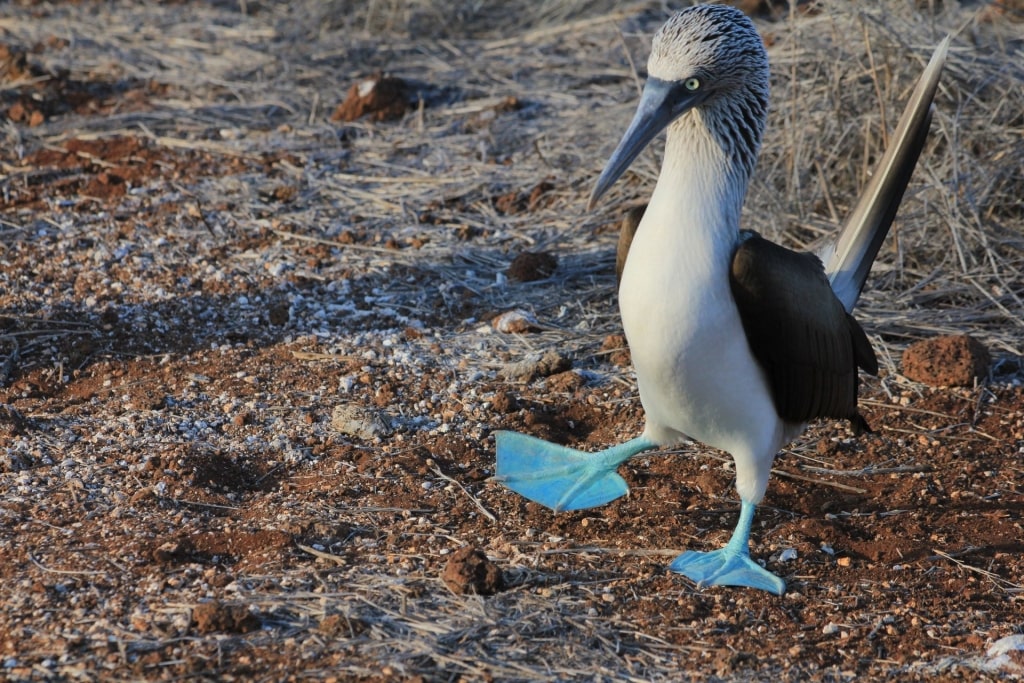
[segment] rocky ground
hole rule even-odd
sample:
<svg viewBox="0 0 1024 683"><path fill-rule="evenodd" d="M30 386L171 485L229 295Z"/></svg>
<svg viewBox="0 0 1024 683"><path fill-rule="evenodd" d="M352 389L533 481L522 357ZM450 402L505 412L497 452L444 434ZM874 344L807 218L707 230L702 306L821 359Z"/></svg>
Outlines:
<svg viewBox="0 0 1024 683"><path fill-rule="evenodd" d="M903 16L886 4L865 21L841 6L758 20L777 68L772 130L751 198L753 227L796 246L830 232L855 192L935 40L931 32L974 23L955 41L928 151L859 313L879 353L882 374L864 378L862 410L875 433L856 438L840 423L819 423L776 460L777 471L755 523L753 553L789 584L784 598L738 589L699 589L665 567L680 550L717 548L728 537L738 511L730 461L697 443L636 458L621 469L632 493L600 509L555 515L493 483L495 429L512 429L593 451L639 434L644 421L617 317L613 265L618 218L648 190L656 162L643 163L595 215L581 209L603 159L628 121L635 93L627 53L642 67L650 34L664 18L659 5L575 7L497 16L418 3L23 3L0 18L0 167L0 677L9 680L590 680L951 678L996 679L1022 675L1024 392L1020 341L1022 313L1021 40L1011 7L980 3ZM815 177L794 179L794 130L834 136L809 153ZM855 119L846 98L870 103ZM403 79L380 85L378 71Z"/></svg>

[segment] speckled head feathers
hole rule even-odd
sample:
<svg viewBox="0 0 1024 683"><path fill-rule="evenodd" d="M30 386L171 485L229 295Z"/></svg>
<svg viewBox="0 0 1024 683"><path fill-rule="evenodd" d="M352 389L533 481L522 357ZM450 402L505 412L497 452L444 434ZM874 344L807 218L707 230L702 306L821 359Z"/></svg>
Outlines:
<svg viewBox="0 0 1024 683"><path fill-rule="evenodd" d="M648 68L650 77L672 82L683 82L696 78L703 93L700 106L673 125L683 128L697 124L705 126L730 158L749 175L756 161L767 116L769 93L769 73L768 56L760 36L750 19L734 7L723 5L698 5L676 13L662 27L653 38Z"/></svg>
<svg viewBox="0 0 1024 683"><path fill-rule="evenodd" d="M654 37L648 67L650 75L670 81L703 76L713 84L752 79L767 79L768 59L761 39L750 19L734 7L723 5L699 5L676 13L661 28Z"/></svg>

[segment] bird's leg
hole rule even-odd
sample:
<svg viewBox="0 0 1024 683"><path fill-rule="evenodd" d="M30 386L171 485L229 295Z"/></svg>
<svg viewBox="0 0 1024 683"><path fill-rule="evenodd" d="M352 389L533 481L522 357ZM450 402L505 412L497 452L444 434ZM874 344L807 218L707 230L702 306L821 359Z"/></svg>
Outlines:
<svg viewBox="0 0 1024 683"><path fill-rule="evenodd" d="M618 465L642 451L657 447L656 443L642 436L597 453L589 453L550 443L531 436L501 430L496 434L497 456L495 480L527 498L557 511L585 509L605 504L629 492L627 484L616 471Z"/></svg>
<svg viewBox="0 0 1024 683"><path fill-rule="evenodd" d="M785 583L782 579L767 571L751 559L749 553L749 539L752 522L756 506L752 503L742 500L739 521L728 544L719 550L709 552L687 551L676 558L669 566L671 571L683 574L694 581L700 586L709 585L725 585L753 587L781 596L785 590Z"/></svg>

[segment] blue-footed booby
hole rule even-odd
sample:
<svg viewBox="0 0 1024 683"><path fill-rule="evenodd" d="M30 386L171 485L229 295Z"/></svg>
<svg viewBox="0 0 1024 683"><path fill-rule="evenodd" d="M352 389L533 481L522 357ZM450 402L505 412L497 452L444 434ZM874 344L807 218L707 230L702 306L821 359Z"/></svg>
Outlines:
<svg viewBox="0 0 1024 683"><path fill-rule="evenodd" d="M856 432L867 426L857 410L858 368L876 374L877 361L865 333L850 315L883 239L887 233L925 141L931 118L931 105L945 59L948 37L936 50L907 104L890 146L834 244L817 255L793 251L740 228L741 209L758 155L767 116L769 95L769 58L756 28L742 12L725 5L699 5L677 13L654 35L645 85L633 121L600 176L590 198L591 207L660 131L667 128L663 165L647 208L627 248L619 292L621 319L633 358L646 424L641 436L593 455L517 433L498 431L496 479L521 495L559 511L596 507L624 495L629 489L615 468L637 453L692 439L732 454L740 503L739 523L726 546L711 552L684 551L669 567L702 585L749 586L782 595L786 584L749 557L750 532L755 509L764 496L774 456L815 418L850 419Z"/></svg>

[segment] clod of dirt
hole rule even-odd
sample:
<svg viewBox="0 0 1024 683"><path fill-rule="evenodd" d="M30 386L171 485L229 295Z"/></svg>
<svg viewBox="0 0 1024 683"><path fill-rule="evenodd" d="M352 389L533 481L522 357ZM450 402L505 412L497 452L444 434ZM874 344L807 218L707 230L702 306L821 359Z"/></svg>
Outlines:
<svg viewBox="0 0 1024 683"><path fill-rule="evenodd" d="M271 324L278 327L286 325L289 321L290 317L290 308L287 302L279 302L270 306L268 310L268 319Z"/></svg>
<svg viewBox="0 0 1024 683"><path fill-rule="evenodd" d="M216 632L243 633L255 630L260 627L259 619L245 607L240 605L226 605L216 600L198 604L193 608L192 615L197 631L201 634Z"/></svg>
<svg viewBox="0 0 1024 683"><path fill-rule="evenodd" d="M492 595L502 590L505 586L503 576L499 568L492 563L482 551L471 546L464 546L454 553L445 568L442 578L449 589L458 594Z"/></svg>
<svg viewBox="0 0 1024 683"><path fill-rule="evenodd" d="M7 111L7 116L11 121L25 123L32 127L40 125L45 121L45 117L39 110L28 107L23 102L15 102Z"/></svg>
<svg viewBox="0 0 1024 683"><path fill-rule="evenodd" d="M502 366L498 374L505 379L528 382L538 377L545 377L569 370L572 364L569 358L555 351L547 351L542 356L532 355L524 360Z"/></svg>
<svg viewBox="0 0 1024 683"><path fill-rule="evenodd" d="M0 44L0 84L6 85L30 79L37 74L27 62L27 52L4 44ZM30 99L23 99L13 103L6 111L7 117L14 122L25 123L31 127L38 126L44 122L45 116L35 107Z"/></svg>
<svg viewBox="0 0 1024 683"><path fill-rule="evenodd" d="M393 433L390 421L383 412L371 409L365 406L354 404L336 406L332 413L331 426L335 431L369 441L379 438L385 438Z"/></svg>
<svg viewBox="0 0 1024 683"><path fill-rule="evenodd" d="M577 372L570 370L552 375L547 380L547 388L552 391L567 393L572 393L586 384L584 377Z"/></svg>
<svg viewBox="0 0 1024 683"><path fill-rule="evenodd" d="M551 201L550 192L556 187L553 183L546 179L539 182L527 192L514 190L492 197L493 205L496 211L503 215L512 215L528 211L534 211L549 205Z"/></svg>
<svg viewBox="0 0 1024 683"><path fill-rule="evenodd" d="M169 564L176 563L181 558L185 556L191 551L191 547L183 543L179 539L175 541L168 541L153 549L151 555L152 559L158 563L165 564Z"/></svg>
<svg viewBox="0 0 1024 683"><path fill-rule="evenodd" d="M974 384L975 379L984 379L987 375L991 360L990 354L981 342L968 335L952 335L925 340L911 344L904 352L902 358L903 374L912 380L935 386L970 386Z"/></svg>
<svg viewBox="0 0 1024 683"><path fill-rule="evenodd" d="M775 21L786 16L790 3L783 4L772 0L730 0L726 3L739 9L749 16L756 17L761 17ZM820 13L820 7L811 0L797 0L794 4L799 13L812 16Z"/></svg>
<svg viewBox="0 0 1024 683"><path fill-rule="evenodd" d="M520 334L536 332L540 329L536 320L530 313L521 309L515 309L499 314L492 319L492 326L497 331L506 334Z"/></svg>
<svg viewBox="0 0 1024 683"><path fill-rule="evenodd" d="M514 395L510 392L498 392L491 402L492 409L499 413L510 413L518 408L518 401Z"/></svg>
<svg viewBox="0 0 1024 683"><path fill-rule="evenodd" d="M327 616L320 621L318 630L323 634L330 637L354 637L364 632L368 626L360 619L340 614L333 614Z"/></svg>
<svg viewBox="0 0 1024 683"><path fill-rule="evenodd" d="M280 184L269 188L262 189L258 191L259 196L266 201L271 201L278 202L285 204L293 202L299 194L299 188L294 185L286 184Z"/></svg>
<svg viewBox="0 0 1024 683"><path fill-rule="evenodd" d="M12 49L9 45L0 44L0 83L11 83L33 76L27 62L27 55L25 51L16 48Z"/></svg>
<svg viewBox="0 0 1024 683"><path fill-rule="evenodd" d="M29 432L33 425L32 421L28 419L19 411L9 404L0 403L0 435L16 436L25 434Z"/></svg>
<svg viewBox="0 0 1024 683"><path fill-rule="evenodd" d="M514 258L506 272L507 277L520 282L528 282L546 279L554 273L558 264L557 256L547 252L522 252Z"/></svg>
<svg viewBox="0 0 1024 683"><path fill-rule="evenodd" d="M1024 21L1024 1L1020 0L1005 0L1002 2L989 3L978 12L977 19L978 23L990 23L1019 22Z"/></svg>
<svg viewBox="0 0 1024 683"><path fill-rule="evenodd" d="M621 367L625 367L631 365L631 357L626 338L620 334L612 334L605 337L601 345L600 351L607 354L610 362L615 365Z"/></svg>
<svg viewBox="0 0 1024 683"><path fill-rule="evenodd" d="M543 180L535 185L531 190L527 198L527 209L533 211L550 205L551 201L551 197L550 192L555 189L555 185L548 180Z"/></svg>
<svg viewBox="0 0 1024 683"><path fill-rule="evenodd" d="M400 118L407 111L409 100L409 88L405 81L397 77L383 76L379 74L351 86L344 101L339 105L331 116L331 120L350 122L368 114L373 121L386 121Z"/></svg>

